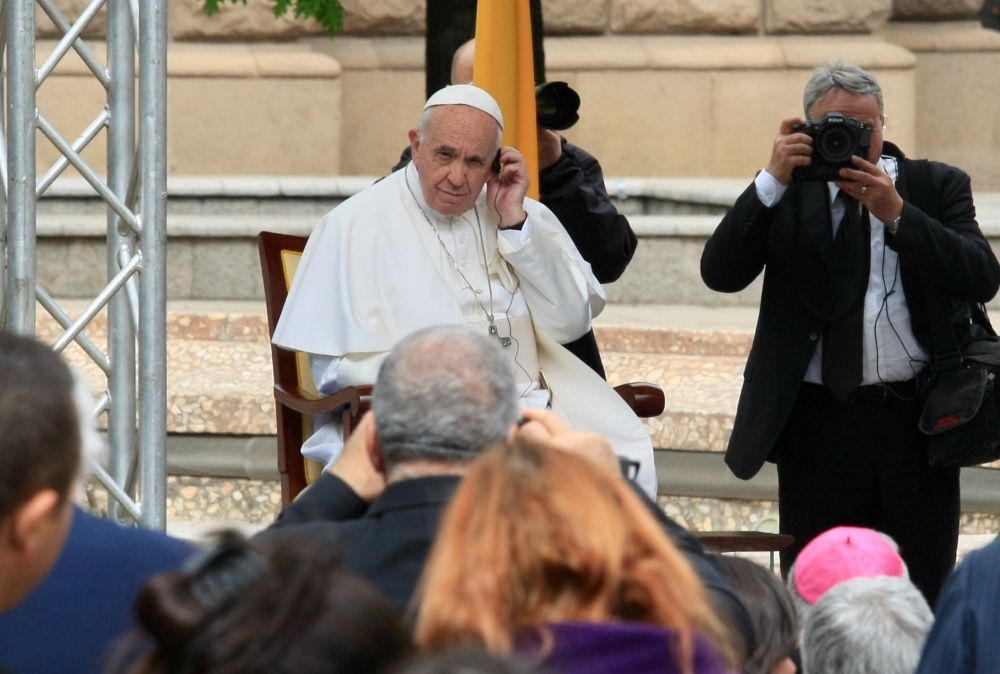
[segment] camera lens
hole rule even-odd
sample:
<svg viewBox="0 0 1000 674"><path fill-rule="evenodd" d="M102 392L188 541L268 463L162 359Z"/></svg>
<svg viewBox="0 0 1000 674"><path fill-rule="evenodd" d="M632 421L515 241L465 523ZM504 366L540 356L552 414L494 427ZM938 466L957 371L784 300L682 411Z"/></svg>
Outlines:
<svg viewBox="0 0 1000 674"><path fill-rule="evenodd" d="M579 119L578 111L580 104L580 97L566 82L557 81L538 84L536 90L537 124L544 128L554 130L564 130L573 126Z"/></svg>
<svg viewBox="0 0 1000 674"><path fill-rule="evenodd" d="M846 126L839 124L827 124L822 130L816 139L815 144L816 151L826 162L837 163L849 161L850 157L854 154L856 143L855 135Z"/></svg>

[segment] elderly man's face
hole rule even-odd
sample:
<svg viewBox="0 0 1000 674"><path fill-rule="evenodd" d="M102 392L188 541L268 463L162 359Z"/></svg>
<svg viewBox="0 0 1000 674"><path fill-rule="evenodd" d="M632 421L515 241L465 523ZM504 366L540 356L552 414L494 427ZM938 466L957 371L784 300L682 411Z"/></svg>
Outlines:
<svg viewBox="0 0 1000 674"><path fill-rule="evenodd" d="M423 139L418 138L416 130L410 131L413 162L418 172L423 195L429 206L443 215L458 215L472 208L490 174L492 161L497 149L497 123L490 115L478 109L463 105L447 105L433 108Z"/></svg>
<svg viewBox="0 0 1000 674"><path fill-rule="evenodd" d="M814 103L809 113L810 120L817 121L823 117L826 113L835 111L858 120L871 128L871 142L867 158L870 163L877 163L882 153L883 141L882 131L883 125L883 117L879 114L877 100L874 95L859 95L843 90L835 90Z"/></svg>

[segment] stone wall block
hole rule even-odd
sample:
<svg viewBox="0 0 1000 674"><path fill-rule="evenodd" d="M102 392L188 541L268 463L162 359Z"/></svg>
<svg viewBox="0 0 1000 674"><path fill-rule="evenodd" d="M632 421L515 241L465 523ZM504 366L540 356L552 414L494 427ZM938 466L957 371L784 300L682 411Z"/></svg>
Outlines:
<svg viewBox="0 0 1000 674"><path fill-rule="evenodd" d="M814 33L871 33L883 28L892 13L892 0L840 0L834 3L827 0L766 0L765 17L765 32L775 34Z"/></svg>
<svg viewBox="0 0 1000 674"><path fill-rule="evenodd" d="M689 32L712 33L736 33L757 32L760 20L760 6L758 0L611 0L611 31L617 33L666 33Z"/></svg>
<svg viewBox="0 0 1000 674"><path fill-rule="evenodd" d="M411 0L340 0L344 11L344 29L346 33L360 35L423 34L426 20L425 2L415 2Z"/></svg>
<svg viewBox="0 0 1000 674"><path fill-rule="evenodd" d="M227 3L220 5L220 11L210 17L204 13L202 0L174 0L169 7L169 24L173 38L178 40L219 41L291 39L311 35L324 34L323 30L315 21L294 19L290 13L278 18L273 15L273 3L268 0L249 0L248 5Z"/></svg>
<svg viewBox="0 0 1000 674"><path fill-rule="evenodd" d="M609 23L608 10L608 0L542 0L542 15L546 35L569 34L601 34L606 31Z"/></svg>
<svg viewBox="0 0 1000 674"><path fill-rule="evenodd" d="M71 25L75 22L90 3L90 0L53 0L52 4ZM36 31L39 37L45 39L60 39L63 34L48 17L41 7L36 5ZM86 38L104 38L107 30L107 11L99 11L82 34Z"/></svg>
<svg viewBox="0 0 1000 674"><path fill-rule="evenodd" d="M893 18L897 19L912 20L969 19L976 17L982 4L982 0L893 0Z"/></svg>

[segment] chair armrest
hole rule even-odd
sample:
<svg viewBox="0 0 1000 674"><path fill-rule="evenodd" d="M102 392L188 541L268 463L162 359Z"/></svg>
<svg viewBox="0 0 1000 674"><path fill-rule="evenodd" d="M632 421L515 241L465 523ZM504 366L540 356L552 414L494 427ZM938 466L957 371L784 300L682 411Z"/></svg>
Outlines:
<svg viewBox="0 0 1000 674"><path fill-rule="evenodd" d="M274 389L275 401L299 413L313 415L331 413L339 410L349 406L352 416L358 414L364 400L371 397L372 386L347 387L329 395L316 396L297 386L275 384Z"/></svg>
<svg viewBox="0 0 1000 674"><path fill-rule="evenodd" d="M613 388L640 418L651 418L661 415L665 408L665 397L662 389L659 385L647 382L631 382Z"/></svg>
<svg viewBox="0 0 1000 674"><path fill-rule="evenodd" d="M755 531L714 531L712 532L693 532L705 548L718 552L771 552L780 551L791 545L794 541L794 537L790 535Z"/></svg>

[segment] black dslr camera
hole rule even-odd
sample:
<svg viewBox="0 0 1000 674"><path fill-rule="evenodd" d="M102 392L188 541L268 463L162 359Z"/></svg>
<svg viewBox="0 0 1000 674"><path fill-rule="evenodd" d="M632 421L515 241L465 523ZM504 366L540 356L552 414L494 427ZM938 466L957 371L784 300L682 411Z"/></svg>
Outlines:
<svg viewBox="0 0 1000 674"><path fill-rule="evenodd" d="M580 97L566 82L555 81L540 84L536 86L536 105L537 123L539 127L558 131L565 130L573 126L579 119L578 111L580 104Z"/></svg>
<svg viewBox="0 0 1000 674"><path fill-rule="evenodd" d="M866 159L871 142L871 128L858 120L848 117L838 112L829 112L819 120L796 126L793 130L808 134L813 140L812 161L810 166L795 167L792 178L797 181L830 181L839 179L839 169L853 167L851 157L856 155Z"/></svg>

